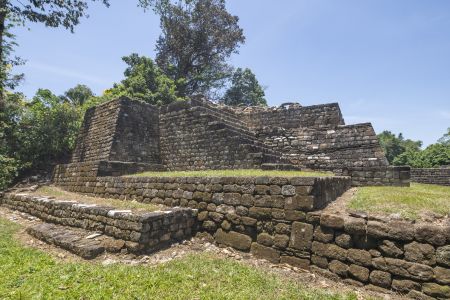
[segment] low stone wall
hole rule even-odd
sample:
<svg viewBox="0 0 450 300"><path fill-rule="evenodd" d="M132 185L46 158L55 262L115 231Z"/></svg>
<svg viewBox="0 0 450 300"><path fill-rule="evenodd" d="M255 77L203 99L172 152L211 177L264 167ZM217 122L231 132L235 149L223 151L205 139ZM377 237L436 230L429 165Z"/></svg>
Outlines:
<svg viewBox="0 0 450 300"><path fill-rule="evenodd" d="M419 183L432 184L450 186L450 168L411 168L411 181Z"/></svg>
<svg viewBox="0 0 450 300"><path fill-rule="evenodd" d="M38 197L27 194L5 194L0 203L6 207L30 214L51 223L101 232L109 236L125 241L125 246L129 251L136 252L143 250L150 250L190 237L194 226L196 214L195 210L183 208L174 208L166 211L144 212L133 212L125 210L120 210L110 207L78 203L74 201L63 201L53 200L46 197Z"/></svg>
<svg viewBox="0 0 450 300"><path fill-rule="evenodd" d="M352 180L352 186L401 186L410 187L410 166L388 166L386 167L365 167L351 168L345 169L341 171L340 175L350 176Z"/></svg>
<svg viewBox="0 0 450 300"><path fill-rule="evenodd" d="M293 224L293 226L307 228L307 234L301 235L305 238L304 249L311 254L311 263L317 266L316 270L321 270L326 274L343 278L350 283L358 285L367 284L374 289L385 288L408 294L411 298L422 299L427 299L426 295L438 298L450 298L450 222L446 225L416 224L412 222L397 220L389 220L369 219L363 214L350 216L344 215L312 214L307 215L307 224Z"/></svg>

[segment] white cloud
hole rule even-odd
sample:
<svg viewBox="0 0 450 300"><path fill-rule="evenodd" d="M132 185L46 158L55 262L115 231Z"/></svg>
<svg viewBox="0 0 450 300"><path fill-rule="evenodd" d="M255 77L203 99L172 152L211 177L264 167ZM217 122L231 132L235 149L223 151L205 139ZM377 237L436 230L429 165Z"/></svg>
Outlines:
<svg viewBox="0 0 450 300"><path fill-rule="evenodd" d="M27 66L34 69L54 75L71 78L75 78L83 81L97 84L106 85L111 84L111 82L102 78L94 76L89 75L85 73L70 70L56 66L50 65L45 63L35 62L31 62L27 64Z"/></svg>

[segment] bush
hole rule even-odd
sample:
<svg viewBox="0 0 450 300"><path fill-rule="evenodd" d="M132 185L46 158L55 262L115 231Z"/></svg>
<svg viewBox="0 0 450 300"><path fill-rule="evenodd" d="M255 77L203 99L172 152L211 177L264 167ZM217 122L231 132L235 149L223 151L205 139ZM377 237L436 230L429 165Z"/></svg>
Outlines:
<svg viewBox="0 0 450 300"><path fill-rule="evenodd" d="M15 159L7 157L3 155L0 155L0 191L5 189L11 184L14 179L18 174L18 168L19 164L18 163Z"/></svg>

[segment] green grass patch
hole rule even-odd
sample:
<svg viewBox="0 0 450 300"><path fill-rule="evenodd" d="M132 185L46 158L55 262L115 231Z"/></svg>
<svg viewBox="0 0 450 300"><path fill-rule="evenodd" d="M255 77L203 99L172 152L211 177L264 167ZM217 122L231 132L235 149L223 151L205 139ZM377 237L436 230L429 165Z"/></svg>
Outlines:
<svg viewBox="0 0 450 300"><path fill-rule="evenodd" d="M328 290L308 288L289 279L283 278L278 275L254 269L229 259L220 259L208 254L192 255L154 267L118 265L104 266L92 263L70 263L58 262L48 255L38 250L21 246L13 239L13 234L18 230L18 226L8 221L0 219L0 299L358 299L354 293L334 293Z"/></svg>
<svg viewBox="0 0 450 300"><path fill-rule="evenodd" d="M421 213L429 211L445 215L450 212L450 187L435 185L412 183L410 187L390 187L386 186L374 187L359 187L356 194L349 203L348 207L352 209L365 211L373 213L385 213L387 214L398 213L403 217L414 219L418 219Z"/></svg>
<svg viewBox="0 0 450 300"><path fill-rule="evenodd" d="M239 169L235 170L214 170L192 171L153 171L129 175L126 176L139 177L257 177L261 176L278 177L316 177L333 176L334 174L330 172L301 171L284 171L272 170L250 169Z"/></svg>
<svg viewBox="0 0 450 300"><path fill-rule="evenodd" d="M103 198L93 197L75 193L68 192L58 187L54 186L42 186L36 191L31 194L38 196L45 196L52 197L59 200L71 200L76 201L82 203L103 205L104 206L111 206L115 208L126 209L137 211L153 211L162 209L160 206L152 204L148 204L135 201L124 200L108 198Z"/></svg>

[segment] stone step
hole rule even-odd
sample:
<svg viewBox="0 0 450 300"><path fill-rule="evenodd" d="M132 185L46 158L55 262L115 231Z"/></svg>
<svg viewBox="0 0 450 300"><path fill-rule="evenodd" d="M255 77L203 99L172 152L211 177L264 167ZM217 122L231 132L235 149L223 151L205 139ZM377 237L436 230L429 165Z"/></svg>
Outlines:
<svg viewBox="0 0 450 300"><path fill-rule="evenodd" d="M27 228L27 233L36 238L49 244L51 244L71 252L85 259L93 259L106 251L105 243L106 243L105 239L91 238L87 238L95 235L95 233L79 229L77 230L71 228L48 223L42 223L37 225ZM122 249L116 249L119 251Z"/></svg>
<svg viewBox="0 0 450 300"><path fill-rule="evenodd" d="M27 213L39 218L45 222L49 223L98 232L116 239L124 240L136 252L156 249L162 244L168 244L191 237L192 233L195 228L197 211L189 208L167 208L167 210L150 212L140 211L136 212L93 204L86 204L68 200L64 201L22 193L7 193L0 200L0 204L11 209Z"/></svg>

